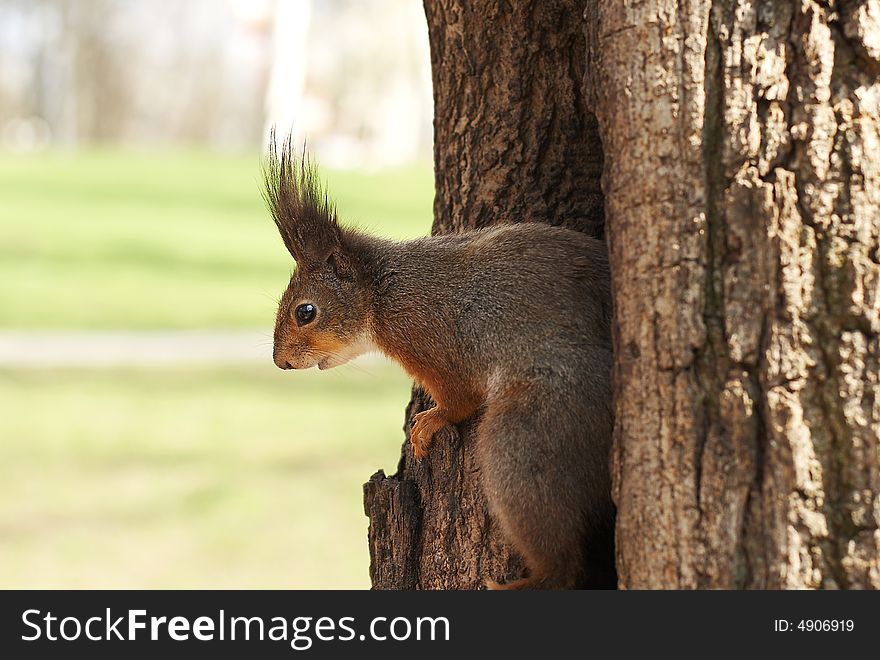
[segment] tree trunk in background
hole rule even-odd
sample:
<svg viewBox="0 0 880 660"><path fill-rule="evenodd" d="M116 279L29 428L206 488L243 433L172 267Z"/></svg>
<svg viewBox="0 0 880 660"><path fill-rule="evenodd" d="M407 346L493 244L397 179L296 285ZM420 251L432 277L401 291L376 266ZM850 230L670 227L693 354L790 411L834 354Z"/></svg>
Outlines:
<svg viewBox="0 0 880 660"><path fill-rule="evenodd" d="M434 233L448 233L495 224L530 220L562 225L598 236L602 235L601 152L596 121L586 110L581 90L585 48L581 1L481 3L472 9L453 1L426 0L435 97L435 178ZM415 462L406 443L396 476L388 477L378 472L365 487L365 508L370 520L371 577L374 588L479 588L487 576L502 581L522 575L522 565L508 550L488 515L468 437L471 429L461 426L461 439L437 438L423 462ZM416 390L406 416L407 437L410 419L430 403Z"/></svg>
<svg viewBox="0 0 880 660"><path fill-rule="evenodd" d="M880 13L875 2L649 0L637 3L600 0L588 12L591 78L606 160L604 185L616 318L614 489L618 507L617 552L621 586L635 588L880 588L880 288Z"/></svg>

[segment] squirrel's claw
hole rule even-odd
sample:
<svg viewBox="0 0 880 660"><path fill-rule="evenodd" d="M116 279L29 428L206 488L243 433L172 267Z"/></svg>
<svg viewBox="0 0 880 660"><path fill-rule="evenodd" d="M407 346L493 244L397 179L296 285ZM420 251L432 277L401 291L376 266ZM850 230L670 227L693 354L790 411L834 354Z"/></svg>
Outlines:
<svg viewBox="0 0 880 660"><path fill-rule="evenodd" d="M524 590L533 589L537 587L538 582L530 578L523 578L507 583L499 583L491 579L485 579L484 584L488 590Z"/></svg>
<svg viewBox="0 0 880 660"><path fill-rule="evenodd" d="M413 449L413 454L416 459L420 460L427 455L427 450L432 441L435 434L449 424L442 412L437 407L418 413L414 418L410 434L410 439Z"/></svg>

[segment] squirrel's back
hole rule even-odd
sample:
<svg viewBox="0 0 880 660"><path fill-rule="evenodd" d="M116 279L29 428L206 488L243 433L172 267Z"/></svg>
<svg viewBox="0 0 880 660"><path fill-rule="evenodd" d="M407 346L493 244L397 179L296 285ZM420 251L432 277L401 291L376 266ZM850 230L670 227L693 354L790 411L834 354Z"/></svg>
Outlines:
<svg viewBox="0 0 880 660"><path fill-rule="evenodd" d="M490 376L500 368L526 368L547 363L574 365L580 363L586 344L611 351L610 321L611 303L607 258L604 243L576 231L535 223L498 226L454 235L434 236L396 244L391 249L384 249L382 289L378 296L383 309L377 310L377 321L391 328L405 320L408 338L423 346L436 346L436 360L442 362L452 355L459 373L464 363L471 378ZM423 307L414 307L413 300L424 300Z"/></svg>

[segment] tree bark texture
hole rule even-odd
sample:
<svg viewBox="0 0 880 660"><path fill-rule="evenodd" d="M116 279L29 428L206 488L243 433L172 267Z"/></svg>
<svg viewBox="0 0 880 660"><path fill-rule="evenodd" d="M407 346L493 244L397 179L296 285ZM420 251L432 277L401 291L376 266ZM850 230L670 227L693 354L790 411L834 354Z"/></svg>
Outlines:
<svg viewBox="0 0 880 660"><path fill-rule="evenodd" d="M614 495L618 506L617 547L620 586L632 588L880 588L880 128L880 3L810 0L599 0L588 7L589 81L605 153L606 226L615 300L615 404Z"/></svg>
<svg viewBox="0 0 880 660"><path fill-rule="evenodd" d="M603 223L601 185L602 155L595 118L587 111L581 88L585 66L582 3L569 0L550 3L538 0L509 3L465 3L448 0L425 0L431 48L435 107L435 175L434 234L454 232L501 223L537 221L560 225L601 236ZM459 427L459 438L436 438L426 459L416 462L407 441L396 474L388 478L380 471L365 486L365 508L370 521L371 578L374 589L442 588L479 589L486 578L505 581L522 576L522 565L506 546L487 512L469 440L470 426ZM417 388L406 414L406 432L414 415L432 404Z"/></svg>

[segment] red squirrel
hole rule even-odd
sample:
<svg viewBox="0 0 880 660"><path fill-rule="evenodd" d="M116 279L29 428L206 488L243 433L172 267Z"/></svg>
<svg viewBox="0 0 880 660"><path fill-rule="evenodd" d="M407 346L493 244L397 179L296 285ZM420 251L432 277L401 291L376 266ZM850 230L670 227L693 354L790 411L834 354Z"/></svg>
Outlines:
<svg viewBox="0 0 880 660"><path fill-rule="evenodd" d="M340 225L333 205L305 154L297 158L288 139L279 149L273 140L264 167L265 199L286 247L297 266L279 302L274 333L273 361L280 369L332 368L368 351L379 351L398 363L431 396L436 406L416 415L410 433L413 455L424 458L437 431L472 418L477 419L474 438L482 485L490 512L508 542L524 559L529 575L504 586L487 580L489 588L614 588L616 581L613 552L614 506L611 499L609 456L613 422L611 402L611 300L607 255L603 243L579 232L539 223L522 223L398 242L375 237Z"/></svg>

